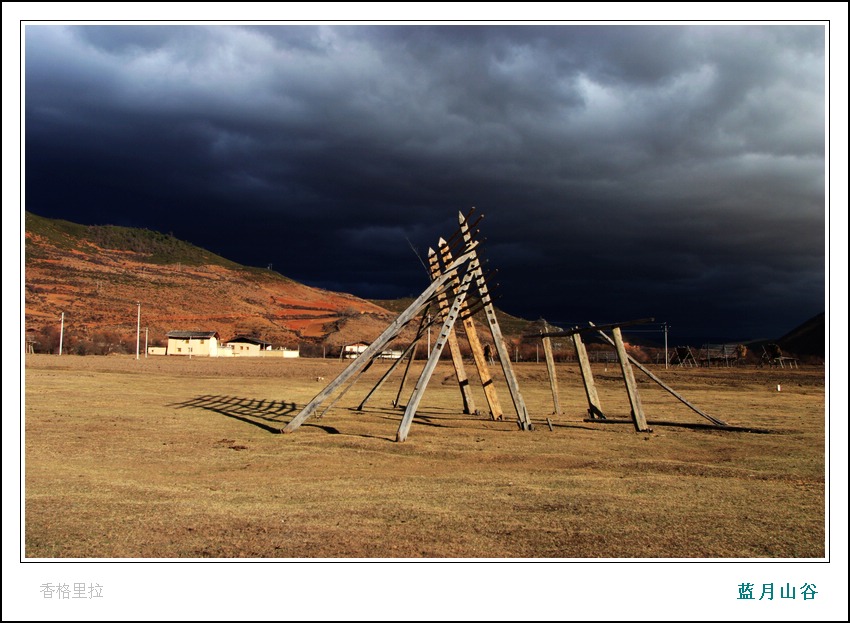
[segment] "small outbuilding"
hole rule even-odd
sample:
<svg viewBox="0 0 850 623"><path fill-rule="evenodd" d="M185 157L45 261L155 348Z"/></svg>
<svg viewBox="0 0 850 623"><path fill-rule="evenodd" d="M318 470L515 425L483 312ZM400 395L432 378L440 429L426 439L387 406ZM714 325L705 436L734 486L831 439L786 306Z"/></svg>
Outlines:
<svg viewBox="0 0 850 623"><path fill-rule="evenodd" d="M355 342L357 343L349 344L344 346L342 352L342 358L351 359L358 358L369 346L369 344L365 342Z"/></svg>
<svg viewBox="0 0 850 623"><path fill-rule="evenodd" d="M250 336L237 336L225 343L225 347L231 350L233 356L260 356L262 351L272 351L272 344L264 340Z"/></svg>

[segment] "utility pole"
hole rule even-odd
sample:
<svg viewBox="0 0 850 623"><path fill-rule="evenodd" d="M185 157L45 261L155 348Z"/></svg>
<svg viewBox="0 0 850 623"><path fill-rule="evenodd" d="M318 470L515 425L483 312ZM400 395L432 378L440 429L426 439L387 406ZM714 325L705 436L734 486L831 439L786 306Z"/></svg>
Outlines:
<svg viewBox="0 0 850 623"><path fill-rule="evenodd" d="M59 354L61 357L63 345L64 327L64 312L61 313L60 330Z"/></svg>
<svg viewBox="0 0 850 623"><path fill-rule="evenodd" d="M148 327L146 327L145 332L145 358L147 358L148 354Z"/></svg>
<svg viewBox="0 0 850 623"><path fill-rule="evenodd" d="M664 338L665 360L665 369L668 369L668 364L669 360L668 355L668 327L666 321L663 326L664 334Z"/></svg>
<svg viewBox="0 0 850 623"><path fill-rule="evenodd" d="M136 356L136 360L139 360L140 348L140 302L137 302L137 341Z"/></svg>

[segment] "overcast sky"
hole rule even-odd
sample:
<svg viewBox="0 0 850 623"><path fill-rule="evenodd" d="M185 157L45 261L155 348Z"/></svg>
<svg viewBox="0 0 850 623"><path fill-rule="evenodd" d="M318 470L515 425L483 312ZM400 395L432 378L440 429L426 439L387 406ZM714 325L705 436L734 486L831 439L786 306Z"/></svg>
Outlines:
<svg viewBox="0 0 850 623"><path fill-rule="evenodd" d="M559 25L256 26L190 25L116 26L27 25L25 29L25 208L37 214L87 224L117 224L168 232L242 264L267 267L304 283L374 299L418 295L429 282L418 256L456 230L457 214L476 206L489 269L498 269L497 305L512 314L565 325L652 317L671 326L670 339L695 334L714 339L776 338L825 309L826 27L811 25Z"/></svg>

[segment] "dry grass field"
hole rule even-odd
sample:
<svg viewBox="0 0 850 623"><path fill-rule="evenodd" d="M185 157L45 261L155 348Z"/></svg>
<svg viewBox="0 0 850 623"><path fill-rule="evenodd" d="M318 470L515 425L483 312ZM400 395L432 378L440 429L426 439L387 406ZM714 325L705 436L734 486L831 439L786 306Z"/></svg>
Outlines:
<svg viewBox="0 0 850 623"><path fill-rule="evenodd" d="M779 558L825 558L825 381L823 367L794 370L747 368L651 369L700 409L733 425L766 429L769 433L712 430L706 422L636 370L651 433L637 433L630 424L584 422L585 403L577 365L557 364L563 415L554 416L545 363L519 363L514 367L536 429L524 433L517 428L503 375L495 374L507 422L461 413L460 394L448 363L439 364L405 443L394 442L401 412L391 407L401 377L397 372L361 412L353 410L389 364L376 364L321 418L313 417L291 435L277 433L345 365L335 360L207 359L27 355L25 366L25 554L27 558L508 558L558 559ZM593 364L603 409L611 416L628 417L628 403L619 369ZM478 386L475 407L486 413L485 397Z"/></svg>

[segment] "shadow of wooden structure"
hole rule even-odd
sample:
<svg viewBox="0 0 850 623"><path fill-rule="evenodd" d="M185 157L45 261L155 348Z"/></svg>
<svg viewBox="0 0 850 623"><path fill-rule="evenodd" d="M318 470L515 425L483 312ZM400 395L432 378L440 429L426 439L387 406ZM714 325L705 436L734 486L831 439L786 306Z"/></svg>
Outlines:
<svg viewBox="0 0 850 623"><path fill-rule="evenodd" d="M476 412L466 372L458 345L455 329L458 319L466 334L473 354L473 359L489 406L492 419L502 419L503 415L490 372L487 359L472 318L479 311L483 309L498 361L504 374L521 430L532 430L532 424L511 364L509 352L498 323L478 254L479 242L473 229L483 216L469 224L474 209L466 216L459 212L459 229L447 240L441 238L438 243L438 252L429 248L428 257L431 283L374 341L319 393L281 430L285 433L292 433L324 404L323 414L348 391L405 327L419 317L419 326L411 343L394 362L359 405L360 410L396 369L406 360L406 365L394 406L399 408L407 376L417 345L430 326L440 324L439 336L429 354L425 365L406 404L396 437L399 443L407 438L412 422L430 379L446 344L448 343L456 378L461 392L465 414Z"/></svg>
<svg viewBox="0 0 850 623"><path fill-rule="evenodd" d="M650 432L635 380L633 367L637 368L689 408L718 427L729 427L725 422L706 413L691 403L661 380L644 366L627 353L622 336L621 327L651 322L653 318L643 319L598 326L591 322L588 327L575 327L568 330L548 331L548 327L539 333L539 337L543 340L556 414L561 414L557 389L557 381L554 364L551 358L551 346L546 346L552 337L569 337L573 344L579 364L588 405L586 422L606 422L617 423L623 420L609 420L603 412L593 377L589 359L581 335L593 331L615 348L623 377L630 405L630 418L637 432ZM611 329L612 338L604 331Z"/></svg>

